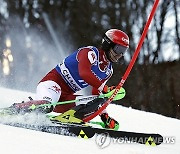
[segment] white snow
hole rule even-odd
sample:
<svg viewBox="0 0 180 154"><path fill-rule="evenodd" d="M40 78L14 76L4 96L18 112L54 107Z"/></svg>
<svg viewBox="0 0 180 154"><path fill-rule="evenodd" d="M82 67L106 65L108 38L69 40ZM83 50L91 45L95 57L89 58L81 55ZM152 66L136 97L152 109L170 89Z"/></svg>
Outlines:
<svg viewBox="0 0 180 154"><path fill-rule="evenodd" d="M119 121L120 125L120 130L131 131L155 133L160 133L166 139L170 139L171 144L164 143L160 145L155 147L137 144L121 144L118 142L114 143L113 140L107 139L103 146L104 148L99 147L96 142L98 138L96 137L88 140L77 138L45 133L21 128L17 128L0 124L0 154L64 154L98 154L103 153L116 154L180 154L180 120L170 118L156 114L136 110L118 105L109 105L107 109L110 115ZM34 95L31 93L23 92L2 88L0 88L0 108L8 106L15 102L19 102L28 97ZM97 117L96 120L100 120Z"/></svg>

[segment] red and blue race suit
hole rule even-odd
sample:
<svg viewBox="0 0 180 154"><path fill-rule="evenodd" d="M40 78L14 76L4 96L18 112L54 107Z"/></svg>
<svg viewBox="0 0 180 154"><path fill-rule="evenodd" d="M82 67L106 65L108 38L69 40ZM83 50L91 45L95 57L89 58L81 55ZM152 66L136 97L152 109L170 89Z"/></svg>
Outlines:
<svg viewBox="0 0 180 154"><path fill-rule="evenodd" d="M112 76L113 72L112 66L111 62L107 60L106 56L104 51L100 50L93 46L86 46L88 47L83 47L74 52L63 60L63 62L59 64L44 77L40 82L46 81L49 80L55 81L61 88L61 95L59 101L63 101L75 99L74 93L90 85L91 86L93 87L92 92L92 94L98 94L103 88L107 80ZM56 106L55 111L56 112L63 112L70 108L74 106L73 104L68 104L63 107L60 105Z"/></svg>

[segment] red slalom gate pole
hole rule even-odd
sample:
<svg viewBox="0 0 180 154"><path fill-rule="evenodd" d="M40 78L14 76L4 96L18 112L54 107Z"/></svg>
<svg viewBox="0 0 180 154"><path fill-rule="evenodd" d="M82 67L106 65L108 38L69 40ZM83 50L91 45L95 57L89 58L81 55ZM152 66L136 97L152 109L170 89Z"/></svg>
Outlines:
<svg viewBox="0 0 180 154"><path fill-rule="evenodd" d="M128 67L121 80L115 89L114 93L111 96L97 111L89 116L84 118L83 121L86 122L90 121L92 119L98 115L112 102L114 98L117 94L118 92L125 82L131 71L138 56L143 43L148 31L149 26L153 18L159 3L159 0L155 0L155 1L152 8L150 15L147 21L142 34L137 47L129 64Z"/></svg>

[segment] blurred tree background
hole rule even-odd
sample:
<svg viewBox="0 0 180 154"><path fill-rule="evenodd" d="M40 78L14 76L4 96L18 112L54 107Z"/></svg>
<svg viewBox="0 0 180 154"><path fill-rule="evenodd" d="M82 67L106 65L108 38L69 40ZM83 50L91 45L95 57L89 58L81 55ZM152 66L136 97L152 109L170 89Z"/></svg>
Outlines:
<svg viewBox="0 0 180 154"><path fill-rule="evenodd" d="M90 45L99 46L104 32L112 28L117 28L126 32L130 38L130 48L128 53L124 56L125 60L123 64L115 64L114 67L115 72L109 84L118 84L135 50L147 19L151 10L154 0L71 0L0 0L0 85L11 88L29 91L34 91L39 80L51 69L64 58L79 47ZM134 68L131 73L124 86L127 92L126 98L118 102L118 104L134 108L152 112L160 113L167 116L180 118L180 39L180 33L179 29L180 25L180 2L177 0L161 0L159 7L157 11Z"/></svg>

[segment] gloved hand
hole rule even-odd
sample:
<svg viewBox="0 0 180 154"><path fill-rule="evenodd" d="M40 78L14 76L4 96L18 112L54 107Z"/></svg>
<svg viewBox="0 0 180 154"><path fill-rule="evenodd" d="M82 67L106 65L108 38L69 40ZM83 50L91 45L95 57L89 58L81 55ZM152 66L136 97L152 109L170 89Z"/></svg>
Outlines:
<svg viewBox="0 0 180 154"><path fill-rule="evenodd" d="M104 123L104 128L112 129L117 130L119 129L119 123L114 119L110 117L109 116L107 113L104 113L100 115L101 119Z"/></svg>
<svg viewBox="0 0 180 154"><path fill-rule="evenodd" d="M106 85L105 85L103 89L102 93L105 94L111 91L117 87L114 86L110 86L110 87Z"/></svg>

